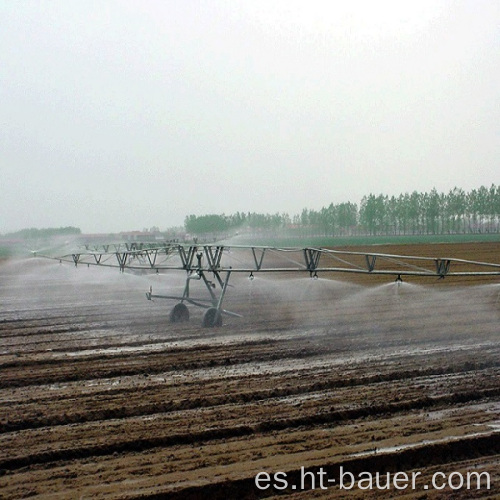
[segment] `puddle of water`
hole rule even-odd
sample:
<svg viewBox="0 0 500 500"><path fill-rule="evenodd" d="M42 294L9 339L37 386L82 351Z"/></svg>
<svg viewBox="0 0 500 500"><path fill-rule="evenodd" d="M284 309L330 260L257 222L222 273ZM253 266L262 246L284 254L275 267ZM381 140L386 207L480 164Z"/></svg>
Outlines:
<svg viewBox="0 0 500 500"><path fill-rule="evenodd" d="M432 440L424 440L414 443L410 443L387 447L377 448L355 453L350 455L352 457L360 457L372 455L393 453L426 445L445 443L460 440L466 438L471 438L488 435L493 433L500 432L500 421L496 421L488 424L480 424L490 427L492 431L488 431L472 433L459 436L446 436L448 437Z"/></svg>

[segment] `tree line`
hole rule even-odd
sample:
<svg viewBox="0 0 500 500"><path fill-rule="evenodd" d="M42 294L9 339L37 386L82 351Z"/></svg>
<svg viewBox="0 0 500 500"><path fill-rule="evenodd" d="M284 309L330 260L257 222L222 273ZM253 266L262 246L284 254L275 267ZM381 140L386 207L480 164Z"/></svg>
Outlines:
<svg viewBox="0 0 500 500"><path fill-rule="evenodd" d="M304 208L301 213L291 216L286 213L266 214L237 212L231 215L190 215L185 218L185 228L188 233L199 235L229 233L244 229L250 232L331 236L364 234L375 235L446 234L492 232L496 233L500 232L500 187L493 184L489 188L484 186L467 192L456 187L445 193L433 189L429 192L421 192L403 193L398 196L390 196L383 194L370 194L363 197L360 203L346 202L330 205L317 210Z"/></svg>
<svg viewBox="0 0 500 500"><path fill-rule="evenodd" d="M28 239L32 239L47 238L55 236L80 235L81 233L81 229L76 227L70 226L65 227L53 228L44 228L40 229L36 228L26 228L18 231L5 234L5 238Z"/></svg>

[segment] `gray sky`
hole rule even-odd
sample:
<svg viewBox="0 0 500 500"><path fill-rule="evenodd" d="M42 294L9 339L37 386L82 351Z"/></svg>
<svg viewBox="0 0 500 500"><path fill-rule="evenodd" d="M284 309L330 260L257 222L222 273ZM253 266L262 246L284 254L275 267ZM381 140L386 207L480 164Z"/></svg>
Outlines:
<svg viewBox="0 0 500 500"><path fill-rule="evenodd" d="M441 1L187 0L143 1L38 1L0 0L0 233L28 227L78 226L86 233L182 225L186 215L243 211L299 213L304 207L316 209L344 201L359 202L363 195L450 189L457 185L467 190L500 181L500 4L499 0Z"/></svg>

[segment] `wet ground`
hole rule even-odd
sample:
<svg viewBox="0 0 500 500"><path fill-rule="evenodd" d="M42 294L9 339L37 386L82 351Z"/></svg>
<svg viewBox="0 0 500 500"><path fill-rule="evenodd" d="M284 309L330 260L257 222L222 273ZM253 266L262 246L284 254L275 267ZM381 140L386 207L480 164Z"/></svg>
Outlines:
<svg viewBox="0 0 500 500"><path fill-rule="evenodd" d="M255 474L287 472L290 486L284 493L292 498L367 498L401 496L402 490L341 490L335 485L306 492L299 490L301 466L315 472L320 467L337 480L340 466L352 472L421 472L414 489L403 490L406 498L497 498L500 494L500 283L499 279L405 281L401 286L387 278L370 281L330 275L316 280L298 276L232 277L225 308L243 314L243 318L225 317L221 329L201 329L202 311L191 307L191 322L171 325L168 320L173 301L146 301L145 291L172 294L183 290L183 275L136 276L109 269L70 266L39 259L4 261L0 267L0 492L1 498L253 498L283 494L281 490L255 488ZM378 252L427 254L499 262L499 244L376 248ZM426 489L434 472L489 472L491 479L490 489Z"/></svg>

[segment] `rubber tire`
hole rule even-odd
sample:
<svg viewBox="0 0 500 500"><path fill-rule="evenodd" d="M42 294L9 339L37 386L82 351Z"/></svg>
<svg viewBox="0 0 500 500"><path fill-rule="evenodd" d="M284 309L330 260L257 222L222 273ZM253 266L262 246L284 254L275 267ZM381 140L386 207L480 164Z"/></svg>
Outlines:
<svg viewBox="0 0 500 500"><path fill-rule="evenodd" d="M203 317L202 326L205 328L209 328L218 327L222 326L222 316L220 312L214 307L207 309Z"/></svg>
<svg viewBox="0 0 500 500"><path fill-rule="evenodd" d="M179 303L174 306L170 313L170 322L173 323L185 322L189 321L189 311L187 307L184 303Z"/></svg>

